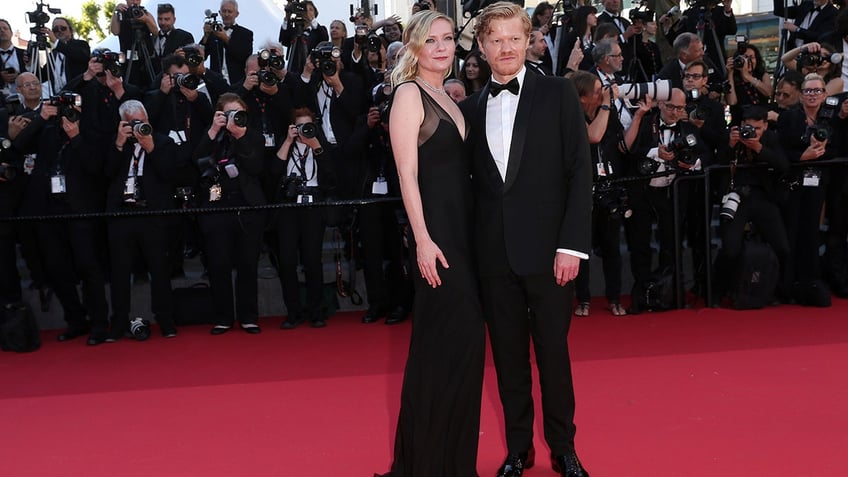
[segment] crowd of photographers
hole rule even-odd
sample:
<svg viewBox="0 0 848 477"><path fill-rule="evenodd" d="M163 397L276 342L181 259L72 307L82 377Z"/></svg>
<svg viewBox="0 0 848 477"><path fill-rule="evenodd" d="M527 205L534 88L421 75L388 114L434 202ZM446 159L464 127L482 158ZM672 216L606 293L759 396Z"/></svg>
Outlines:
<svg viewBox="0 0 848 477"><path fill-rule="evenodd" d="M375 23L367 11L357 10L351 37L342 21L321 26L316 5L308 0L288 3L278 40L255 46L252 30L238 24L238 2L223 0L217 13L207 10L200 37L175 27L176 11L170 4L159 4L154 13L132 0L117 5L110 26L122 51L90 50L66 18L30 13L35 39L28 51L11 47L11 25L0 19L0 83L5 97L0 113L0 200L3 216L41 216L106 213L109 217L0 222L0 292L4 304L20 303L22 296L15 256L18 243L36 288L56 295L68 325L60 341L87 335L89 344L113 341L144 328L144 322L130 319L132 278L149 277L152 311L164 337L177 336L171 278L182 273L183 258L200 253L209 279L215 313L212 334L223 334L237 324L247 333L258 333L257 265L262 248L269 251L279 275L287 316L280 328L324 327L322 246L326 225L347 226L350 220L337 209L304 206L181 215L154 212L179 208L228 208L282 203L307 204L334 200L400 197L387 131L387 106L393 89L388 76L401 48L402 22L397 15ZM725 53L725 36L737 33L731 2L698 1L682 14L675 7L659 17L642 5L621 18L621 0L604 0L601 8L569 2L563 13L544 2L536 6L526 68L534 74L565 75L574 81L585 113L596 185L592 228L595 253L602 258L606 296L614 316L660 307L640 300L659 275L673 274L676 242L675 215L694 255L693 291L705 295L707 260L704 194L721 205L721 247L713 276L715 302L730 293L749 234L754 232L772 249L780 264L780 282L770 300L823 306L830 303L830 292L848 296L845 260L845 174L842 167L817 167L814 162L845 155L840 137L848 112L841 95L843 74L834 56L848 32L848 15L832 15L832 34L812 28L808 13L796 13L798 45L783 58L789 67L775 88L758 49L737 36L733 53ZM363 266L369 307L361 321L397 323L407 318L411 295L403 237L403 213L400 201L384 201L357 208L355 238L346 238ZM444 88L457 103L484 86L490 74L485 60L473 46ZM631 309L622 307L621 227L625 229L634 286ZM589 262L584 263L578 278L576 315L589 315ZM673 192L674 177L699 175L711 165L728 165L705 193L703 181L685 181ZM819 265L820 218L826 202L828 267ZM653 35L660 27L673 53L664 60ZM48 59L34 68L25 67L43 48ZM655 265L651 231L656 224L659 269ZM298 290L298 267L305 275L305 295ZM435 8L429 0L421 0L412 10ZM815 22L834 6L826 1ZM110 314L105 283L110 283Z"/></svg>

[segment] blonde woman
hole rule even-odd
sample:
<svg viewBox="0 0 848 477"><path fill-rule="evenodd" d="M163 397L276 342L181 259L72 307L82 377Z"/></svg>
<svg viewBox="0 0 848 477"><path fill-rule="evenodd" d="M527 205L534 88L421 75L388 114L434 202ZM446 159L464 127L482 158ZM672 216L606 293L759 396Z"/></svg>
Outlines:
<svg viewBox="0 0 848 477"><path fill-rule="evenodd" d="M390 118L390 136L399 176L402 196L412 230L413 253L417 259L418 271L415 275L414 323L402 390L393 464L389 476L418 476L471 477L476 475L477 445L484 358L484 325L478 299L471 248L472 196L468 158L465 153L466 126L460 110L445 91L443 83L450 70L454 56L454 24L446 15L431 11L422 11L412 17L404 34L405 50L391 74L395 92Z"/></svg>

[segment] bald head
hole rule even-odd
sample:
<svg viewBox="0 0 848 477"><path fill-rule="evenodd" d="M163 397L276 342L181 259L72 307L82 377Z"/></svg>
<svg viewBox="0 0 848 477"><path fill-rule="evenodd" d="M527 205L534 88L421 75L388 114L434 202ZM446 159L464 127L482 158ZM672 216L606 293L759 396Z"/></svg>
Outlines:
<svg viewBox="0 0 848 477"><path fill-rule="evenodd" d="M16 84L17 90L23 97L28 106L32 107L36 102L40 101L42 94L42 87L41 83L33 73L25 72L18 75L15 82Z"/></svg>

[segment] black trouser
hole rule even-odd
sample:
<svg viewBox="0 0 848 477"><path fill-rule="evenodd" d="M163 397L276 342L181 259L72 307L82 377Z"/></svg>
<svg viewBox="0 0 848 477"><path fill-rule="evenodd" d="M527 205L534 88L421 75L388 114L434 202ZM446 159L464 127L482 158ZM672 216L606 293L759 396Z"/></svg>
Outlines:
<svg viewBox="0 0 848 477"><path fill-rule="evenodd" d="M16 303L22 300L21 280L17 268L17 262L15 232L15 224L8 222L4 222L0 224L0 306L12 303Z"/></svg>
<svg viewBox="0 0 848 477"><path fill-rule="evenodd" d="M169 226L171 217L161 216L159 217L132 217L111 219L108 225L108 232L111 268L112 334L126 331L129 321L131 286L131 276L136 258L140 256L144 261L150 274L151 308L157 321L163 329L174 328L173 306L168 249Z"/></svg>
<svg viewBox="0 0 848 477"><path fill-rule="evenodd" d="M279 259L280 279L284 302L289 318L324 319L320 314L323 291L323 281L322 254L324 231L324 211L317 207L279 208L275 226L280 243ZM300 299L297 270L299 257L303 266L306 283L306 301L304 305Z"/></svg>
<svg viewBox="0 0 848 477"><path fill-rule="evenodd" d="M105 294L105 281L103 269L99 259L104 237L104 228L101 222L90 220L59 221L39 222L37 228L38 242L47 265L46 272L56 296L62 305L68 325L72 327L87 327L86 314L93 330L105 332L108 328L108 307ZM78 279L82 281L83 299L80 303L77 287Z"/></svg>
<svg viewBox="0 0 848 477"><path fill-rule="evenodd" d="M412 283L403 273L403 243L396 212L396 203L377 203L360 207L358 215L360 239L364 256L363 264L369 309L388 310L400 306L409 309ZM388 256L388 269L384 271L384 260Z"/></svg>
<svg viewBox="0 0 848 477"><path fill-rule="evenodd" d="M605 209L596 206L593 210L592 219L592 237L593 251L601 257L605 283L605 293L607 300L611 303L619 303L622 283L621 273L622 263L620 249L620 234L622 223L620 215L612 215ZM591 298L590 285L590 271L589 260L581 260L578 276L575 280L576 295L578 302L589 302Z"/></svg>
<svg viewBox="0 0 848 477"><path fill-rule="evenodd" d="M236 318L242 324L255 324L258 319L258 294L257 271L264 217L263 212L242 212L240 213L215 213L201 214L198 219L205 242L208 258L207 265L216 313L216 325L232 326ZM236 272L235 287L235 308L233 294L233 268Z"/></svg>
<svg viewBox="0 0 848 477"><path fill-rule="evenodd" d="M826 187L823 183L817 187L807 187L799 186L789 193L789 197L783 207L783 218L788 240L790 253L787 262L782 286L784 290L791 290L795 282L808 282L821 279L821 269L819 253L820 239L820 224L821 212L825 197Z"/></svg>
<svg viewBox="0 0 848 477"><path fill-rule="evenodd" d="M660 269L671 268L674 264L674 225L672 187L653 187L645 185L633 187L630 191L631 204L633 211L633 216L625 222L626 235L630 252L631 268L634 279L637 284L645 281L651 274L652 257L651 240L652 223L656 220L658 239L660 245L659 262Z"/></svg>
<svg viewBox="0 0 848 477"><path fill-rule="evenodd" d="M508 452L513 453L525 452L533 443L534 412L530 358L530 340L532 336L540 380L545 438L553 454L558 455L573 451L573 442L576 430L573 420L575 405L567 335L569 330L573 297L573 281L563 287L557 286L551 273L523 276L510 272L505 276L481 276L481 297L489 333L498 380L499 395L503 406Z"/></svg>
<svg viewBox="0 0 848 477"><path fill-rule="evenodd" d="M846 240L848 236L848 171L843 167L832 168L831 182L827 194L827 205L826 209L828 224L828 230L826 236L826 259L824 263L831 286L836 293L841 296L848 294L848 244Z"/></svg>

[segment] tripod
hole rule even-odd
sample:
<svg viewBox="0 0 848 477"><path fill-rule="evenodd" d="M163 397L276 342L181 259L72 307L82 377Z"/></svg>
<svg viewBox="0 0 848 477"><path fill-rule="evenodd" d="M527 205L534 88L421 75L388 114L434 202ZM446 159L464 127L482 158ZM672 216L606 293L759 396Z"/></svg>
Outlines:
<svg viewBox="0 0 848 477"><path fill-rule="evenodd" d="M712 46L718 57L717 65L713 65L719 67L721 71L722 77L727 78L727 71L725 62L721 61L723 58L721 45L717 37L712 19L712 7L708 7L705 5L700 5L699 16L697 25L698 35L703 45L707 45L707 41L704 37L708 29L709 31L712 42Z"/></svg>
<svg viewBox="0 0 848 477"><path fill-rule="evenodd" d="M40 83L48 85L42 92L42 97L49 97L60 91L64 85L64 81L61 77L57 77L57 73L55 69L55 58L53 55L52 48L45 34L40 32L34 34L36 39L30 41L29 53L30 60L26 69L37 77ZM33 30L40 29L37 25Z"/></svg>
<svg viewBox="0 0 848 477"><path fill-rule="evenodd" d="M142 24L138 25L134 20L132 25L134 38L129 57L127 59L128 66L126 72L126 80L131 81L134 63L139 56L144 60L144 67L148 76L148 84L153 85L155 74L146 41L148 34L146 27Z"/></svg>
<svg viewBox="0 0 848 477"><path fill-rule="evenodd" d="M307 43L307 39L304 34L304 25L302 20L294 20L292 24L294 28L294 38L287 47L286 63L289 71L293 71L299 73L303 71L306 59L309 54Z"/></svg>
<svg viewBox="0 0 848 477"><path fill-rule="evenodd" d="M633 83L645 82L649 82L654 79L648 76L637 53L637 46L642 43L642 32L633 36L632 57L627 73L627 80Z"/></svg>

